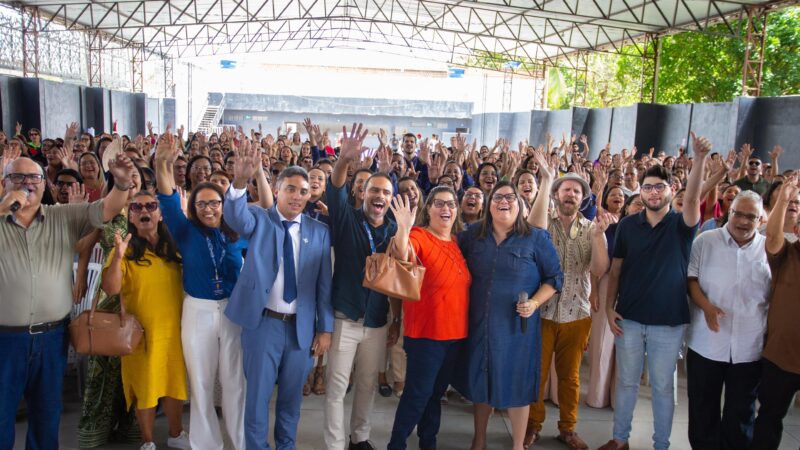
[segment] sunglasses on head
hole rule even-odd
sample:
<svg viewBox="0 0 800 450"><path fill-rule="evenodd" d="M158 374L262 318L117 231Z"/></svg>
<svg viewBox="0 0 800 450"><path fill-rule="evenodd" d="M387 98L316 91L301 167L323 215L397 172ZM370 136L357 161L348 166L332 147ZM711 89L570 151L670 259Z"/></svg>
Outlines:
<svg viewBox="0 0 800 450"><path fill-rule="evenodd" d="M148 212L155 212L158 208L158 202L148 202L146 203L131 203L129 206L130 211L135 213L139 213L145 210Z"/></svg>

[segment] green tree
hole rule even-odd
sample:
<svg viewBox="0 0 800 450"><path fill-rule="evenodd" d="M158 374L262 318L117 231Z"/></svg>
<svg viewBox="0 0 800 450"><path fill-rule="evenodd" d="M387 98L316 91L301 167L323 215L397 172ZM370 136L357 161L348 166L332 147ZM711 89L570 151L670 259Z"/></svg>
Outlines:
<svg viewBox="0 0 800 450"><path fill-rule="evenodd" d="M745 47L741 37L726 37L730 30L723 24L710 27L705 33L688 32L662 37L657 102L665 103L726 102L741 94L741 87ZM626 55L600 54L590 55L588 65L586 107L601 107L629 105L643 99L647 101L651 98L653 61L640 58L635 47L629 46L620 51ZM800 94L800 6L770 13L767 27L761 95L768 96ZM549 70L548 106L552 109L570 107L574 101L575 83L582 87L583 77L573 69L558 67ZM733 21L731 27L744 35L745 21ZM653 54L652 42L646 52Z"/></svg>

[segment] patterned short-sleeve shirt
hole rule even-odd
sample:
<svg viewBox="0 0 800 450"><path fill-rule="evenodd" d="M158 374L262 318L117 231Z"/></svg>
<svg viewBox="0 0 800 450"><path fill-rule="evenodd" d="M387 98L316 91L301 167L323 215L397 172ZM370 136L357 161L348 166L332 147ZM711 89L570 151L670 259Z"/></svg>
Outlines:
<svg viewBox="0 0 800 450"><path fill-rule="evenodd" d="M558 217L551 216L548 225L548 230L558 253L563 274L563 286L561 292L556 294L541 307L541 318L559 323L566 323L590 317L591 311L589 299L591 287L590 274L589 270L591 261L591 231L594 226L593 222L585 218L579 213L569 230L565 230Z"/></svg>

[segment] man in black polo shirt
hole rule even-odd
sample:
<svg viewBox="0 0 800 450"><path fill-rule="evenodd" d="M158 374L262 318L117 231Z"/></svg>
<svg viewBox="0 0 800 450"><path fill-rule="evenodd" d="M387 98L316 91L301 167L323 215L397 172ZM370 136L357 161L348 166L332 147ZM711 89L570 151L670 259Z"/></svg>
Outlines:
<svg viewBox="0 0 800 450"><path fill-rule="evenodd" d="M674 409L673 390L673 377L686 326L690 321L687 296L687 272L692 243L700 218L700 192L706 158L712 146L706 138L697 138L692 132L693 148L697 156L685 190L683 213L678 213L670 209L672 194L670 173L659 164L646 170L641 187L641 196L646 208L643 212L626 218L619 223L608 285L607 310L609 325L615 335L617 380L615 398L613 438L599 450L626 450L646 352L652 391L652 405L654 420L654 449L668 449Z"/></svg>
<svg viewBox="0 0 800 450"><path fill-rule="evenodd" d="M392 183L388 175L380 173L372 175L365 183L365 196L361 208L355 209L348 204L346 181L348 165L360 157L367 130L362 131L362 124L354 125L348 136L346 129L342 140L340 155L326 190L331 229L333 233L335 260L332 294L332 302L335 313L334 332L327 365L324 438L327 450L342 450L345 446L344 411L343 400L346 393L351 371L355 362L353 406L350 423L350 438L349 449L370 450L375 449L368 440L370 435L370 420L380 367L384 364L387 340L387 317L389 304L386 296L362 287L366 257L372 253L385 251L390 240L397 230L397 224L386 216L393 193Z"/></svg>

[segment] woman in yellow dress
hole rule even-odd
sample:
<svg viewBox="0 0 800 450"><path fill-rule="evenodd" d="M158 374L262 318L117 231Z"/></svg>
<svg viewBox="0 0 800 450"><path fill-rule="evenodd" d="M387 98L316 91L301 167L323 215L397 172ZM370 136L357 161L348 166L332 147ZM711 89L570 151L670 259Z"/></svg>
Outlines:
<svg viewBox="0 0 800 450"><path fill-rule="evenodd" d="M160 399L169 423L168 447L189 449L188 434L182 429L182 406L187 397L186 371L182 351L180 326L183 297L181 277L181 260L174 241L163 223L158 201L153 195L142 191L133 198L128 207L129 233L123 240L117 232L115 236L115 247L106 264L102 278L102 288L109 296L119 293L127 312L135 316L145 329L144 339L132 354L122 357L121 367L123 388L128 408L134 405L144 443L140 450L154 450L153 431L157 403Z"/></svg>

